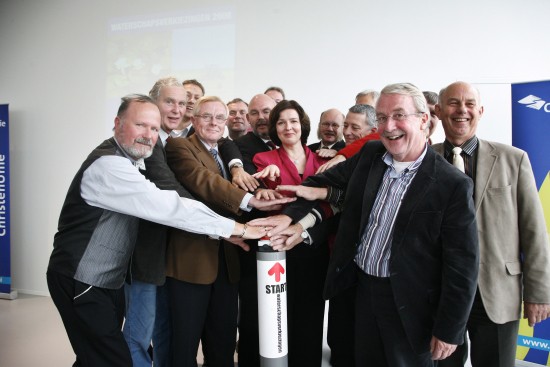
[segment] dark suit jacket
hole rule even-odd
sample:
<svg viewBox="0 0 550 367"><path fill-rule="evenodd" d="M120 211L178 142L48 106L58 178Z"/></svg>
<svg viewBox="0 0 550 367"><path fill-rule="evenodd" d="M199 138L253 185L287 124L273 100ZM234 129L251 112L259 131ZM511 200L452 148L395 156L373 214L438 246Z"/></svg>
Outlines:
<svg viewBox="0 0 550 367"><path fill-rule="evenodd" d="M239 206L246 192L237 188L221 176L217 165L210 153L196 134L186 139L167 139L166 151L168 164L175 174L177 179L199 200L221 215L228 216L240 214ZM167 252L167 276L180 280L197 284L210 284L214 282L218 273L218 251L221 242L224 246L229 278L232 283L239 280L239 264L237 251L234 245L204 236L175 229L171 229Z"/></svg>
<svg viewBox="0 0 550 367"><path fill-rule="evenodd" d="M341 140L339 141L333 145L331 149L338 151L346 146L345 141ZM314 152L315 152L319 149L321 145L321 141L319 141L319 142L308 145L309 149Z"/></svg>
<svg viewBox="0 0 550 367"><path fill-rule="evenodd" d="M158 285L162 285L165 280L165 261L168 227L160 224L144 220L140 220L139 228L131 265L131 279ZM160 138L159 138L151 156L145 160L146 170L139 170L143 175L160 189L177 191L180 196L186 198L193 199L193 197L178 181L166 163L166 154Z"/></svg>
<svg viewBox="0 0 550 367"><path fill-rule="evenodd" d="M390 260L390 280L397 308L409 341L417 353L427 352L432 335L448 343L462 344L466 323L476 290L479 257L476 224L472 197L473 189L472 181L429 148L403 200L394 224ZM312 186L333 186L347 190L339 227L325 285L325 297L330 298L340 291L353 285L356 280L354 260L361 237L366 226L387 166L382 159L385 149L381 142L369 142L356 155L322 174L311 177L303 183ZM312 204L300 200L288 206L284 211L294 219L300 219Z"/></svg>
<svg viewBox="0 0 550 367"><path fill-rule="evenodd" d="M234 141L239 149L242 155L244 168L247 173L252 174L256 173L257 171L256 167L253 162L253 158L257 153L262 152L271 151L270 147L259 137L252 132L248 132L247 134Z"/></svg>

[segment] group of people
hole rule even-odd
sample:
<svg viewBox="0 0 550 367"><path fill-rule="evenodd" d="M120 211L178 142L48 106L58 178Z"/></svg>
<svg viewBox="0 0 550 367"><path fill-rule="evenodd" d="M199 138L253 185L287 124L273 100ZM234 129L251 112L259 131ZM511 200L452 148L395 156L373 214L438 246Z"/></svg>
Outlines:
<svg viewBox="0 0 550 367"><path fill-rule="evenodd" d="M239 367L259 367L262 363L259 353L255 246L258 238L269 235L273 249L287 252L288 366L321 366L325 299L329 300L327 337L333 366L463 366L469 354L474 367L514 366L516 337L522 312L532 326L550 316L550 247L544 218L527 153L510 146L480 139L474 134L484 111L478 90L468 83L456 82L435 93L422 91L410 83L391 84L379 91L362 91L345 115L334 107L321 113L317 131L320 142L307 146L312 121L298 102L286 99L282 88L272 87L246 102L238 97L226 103L216 96L205 96L204 86L196 80L180 81L171 77L159 79L148 94L124 96L114 123L114 135L93 150L74 177L62 209L47 276L51 296L60 313L76 357L75 366L152 366L195 366L200 342L207 366L233 366L236 347ZM430 137L440 120L446 135L444 143L432 145Z"/></svg>

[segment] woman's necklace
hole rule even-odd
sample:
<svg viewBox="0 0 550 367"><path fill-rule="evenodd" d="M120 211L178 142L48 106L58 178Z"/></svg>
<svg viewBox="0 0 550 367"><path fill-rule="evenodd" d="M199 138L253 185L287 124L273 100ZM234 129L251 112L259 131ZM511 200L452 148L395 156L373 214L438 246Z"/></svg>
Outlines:
<svg viewBox="0 0 550 367"><path fill-rule="evenodd" d="M305 158L305 154L297 158L293 157L287 152L287 154L288 156L295 165L299 163L299 161Z"/></svg>

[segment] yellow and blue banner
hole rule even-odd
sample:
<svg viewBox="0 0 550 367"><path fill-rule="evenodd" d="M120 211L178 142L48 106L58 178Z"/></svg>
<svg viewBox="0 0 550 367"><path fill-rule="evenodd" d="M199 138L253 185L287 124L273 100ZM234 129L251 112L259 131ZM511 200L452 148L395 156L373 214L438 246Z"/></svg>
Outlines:
<svg viewBox="0 0 550 367"><path fill-rule="evenodd" d="M533 169L536 182L546 221L547 230L550 229L550 145L548 141L550 134L550 81L535 82L512 84L512 144L528 153ZM521 319L516 356L518 360L550 366L550 320L546 320L532 328L528 326L527 320Z"/></svg>
<svg viewBox="0 0 550 367"><path fill-rule="evenodd" d="M3 103L0 107L0 293L11 294L11 279L10 256L10 204L9 169L9 126L8 105Z"/></svg>

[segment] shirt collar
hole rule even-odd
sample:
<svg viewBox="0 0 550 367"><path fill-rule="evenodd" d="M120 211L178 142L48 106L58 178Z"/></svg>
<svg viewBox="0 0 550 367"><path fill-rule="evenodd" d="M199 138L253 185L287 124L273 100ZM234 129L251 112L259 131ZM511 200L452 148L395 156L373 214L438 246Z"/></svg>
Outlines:
<svg viewBox="0 0 550 367"><path fill-rule="evenodd" d="M463 152L469 156L472 156L477 148L479 142L478 138L474 134L474 136L465 142L459 147L462 148ZM450 142L446 139L445 140L443 144L444 144L444 156L446 157L450 155L452 151L452 149L456 147Z"/></svg>
<svg viewBox="0 0 550 367"><path fill-rule="evenodd" d="M218 145L219 144L215 143L212 145L208 143L203 140L197 135L197 136L201 142L209 152L211 150L213 149L217 151L218 151Z"/></svg>
<svg viewBox="0 0 550 367"><path fill-rule="evenodd" d="M164 147L166 145L166 141L170 134L166 132L161 128L159 131L159 139L161 139L161 142Z"/></svg>
<svg viewBox="0 0 550 367"><path fill-rule="evenodd" d="M390 178L396 178L402 174L406 174L411 173L417 171L423 160L426 154L427 150L427 144L425 144L424 150L418 158L413 162L400 174L398 174L394 167L393 160L393 156L387 150L382 157L382 159L387 166L390 170Z"/></svg>

